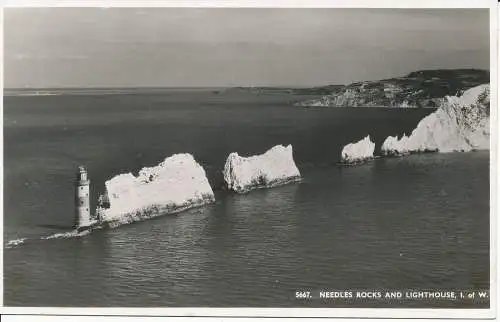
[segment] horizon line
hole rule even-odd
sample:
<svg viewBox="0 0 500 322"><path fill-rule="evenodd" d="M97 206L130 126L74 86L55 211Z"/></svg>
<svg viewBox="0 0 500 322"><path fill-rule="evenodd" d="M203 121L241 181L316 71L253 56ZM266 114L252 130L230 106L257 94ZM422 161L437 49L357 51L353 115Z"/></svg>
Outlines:
<svg viewBox="0 0 500 322"><path fill-rule="evenodd" d="M164 89L175 88L179 89L181 88L185 89L192 88L218 89L223 88L281 88L302 89L322 87L333 86L341 86L358 83L359 82L373 82L405 77L412 73L430 71L449 71L453 70L458 71L460 70L465 71L484 71L491 72L491 68L436 68L434 69L421 69L410 72L404 75L394 76L387 78L372 80L358 80L344 84L336 83L326 83L306 85L271 85L267 84L257 85L183 85L176 86L160 85L138 85L134 86L130 85L119 86L115 85L87 86L89 85L75 86L51 87L3 87L3 91L10 90L58 90L81 89Z"/></svg>

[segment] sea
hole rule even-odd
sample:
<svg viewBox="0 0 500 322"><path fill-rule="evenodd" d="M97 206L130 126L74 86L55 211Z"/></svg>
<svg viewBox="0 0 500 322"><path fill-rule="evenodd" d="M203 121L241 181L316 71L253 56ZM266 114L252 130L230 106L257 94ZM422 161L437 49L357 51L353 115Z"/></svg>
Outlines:
<svg viewBox="0 0 500 322"><path fill-rule="evenodd" d="M165 89L151 92L78 92L65 95L5 96L3 109L4 127L3 238L4 306L97 307L315 307L489 308L489 299L468 298L440 299L412 299L356 298L357 292L410 291L414 290L475 292L489 289L490 274L489 255L489 151L417 154L399 158L377 158L370 162L348 167L339 165L341 148L368 135L376 142L376 154L386 136L408 134L432 109L356 108L308 108L293 106L294 102L312 98L288 93L260 93L243 90ZM67 235L73 223L75 178L79 164L87 168L91 182L91 207L95 208L97 197L104 190L104 182L116 175L155 165L175 153L191 153L204 168L215 192L216 202L210 205L110 229L97 230L82 236ZM222 169L229 152L236 152L244 156L262 153L276 144L292 145L295 161L303 177L302 181L270 189L258 189L245 194L234 194L223 189ZM351 292L352 298L324 298L324 292Z"/></svg>

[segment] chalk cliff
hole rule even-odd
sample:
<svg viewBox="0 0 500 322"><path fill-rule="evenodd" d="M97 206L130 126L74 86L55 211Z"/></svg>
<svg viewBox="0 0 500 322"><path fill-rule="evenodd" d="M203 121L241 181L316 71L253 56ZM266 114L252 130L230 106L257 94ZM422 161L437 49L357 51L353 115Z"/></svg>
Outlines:
<svg viewBox="0 0 500 322"><path fill-rule="evenodd" d="M389 136L382 145L382 154L389 155L402 155L410 153L432 151L446 152L479 150L484 149L489 149L490 135L490 88L489 84L484 84L469 89L459 96L447 96L440 101L440 106L437 111L429 115L422 119L410 135L399 138Z"/></svg>
<svg viewBox="0 0 500 322"><path fill-rule="evenodd" d="M344 163L356 163L366 161L374 158L375 143L371 141L370 137L369 135L357 142L348 144L344 147L341 153L341 161Z"/></svg>
<svg viewBox="0 0 500 322"><path fill-rule="evenodd" d="M301 176L299 171L293 159L293 153L292 146L277 145L272 148L263 154L247 157L243 157L234 152L228 156L223 172L225 182L228 189L239 193L243 193L256 188L272 187L299 180Z"/></svg>
<svg viewBox="0 0 500 322"><path fill-rule="evenodd" d="M357 82L347 85L331 86L331 93L320 98L297 103L296 105L308 107L315 106L338 107L395 107L404 108L427 107L439 107L442 97L459 94L468 89L489 82L489 71L472 69L453 69L449 70L425 70L413 72L405 76L381 80Z"/></svg>
<svg viewBox="0 0 500 322"><path fill-rule="evenodd" d="M96 213L102 222L112 227L166 214L173 213L214 202L215 198L206 176L204 169L200 166L190 154L176 154L167 158L157 166L143 168L136 177L131 173L117 175L105 183L106 193L99 198L99 204Z"/></svg>

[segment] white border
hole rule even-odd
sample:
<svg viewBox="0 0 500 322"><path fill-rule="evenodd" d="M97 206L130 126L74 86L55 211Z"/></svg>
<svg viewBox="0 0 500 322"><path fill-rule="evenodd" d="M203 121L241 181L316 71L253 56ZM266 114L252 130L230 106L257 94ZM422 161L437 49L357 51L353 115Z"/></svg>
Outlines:
<svg viewBox="0 0 500 322"><path fill-rule="evenodd" d="M397 318L401 319L405 318L436 319L440 318L453 319L491 319L496 317L495 312L491 309L402 309L380 308L213 308L201 307L179 308L67 308L45 307L4 307L1 314L32 314L55 315L87 315L136 316L147 317L160 316L187 317L191 316L204 317L275 317L320 318L392 318Z"/></svg>
<svg viewBox="0 0 500 322"><path fill-rule="evenodd" d="M9 7L196 7L229 7L296 8L490 8L490 56L491 112L490 187L490 247L491 305L490 309L366 309L344 308L240 308L94 308L6 307L1 308L1 314L37 314L60 315L103 315L178 316L273 317L324 317L357 318L361 317L376 318L427 318L490 319L496 317L497 309L497 278L498 274L497 257L497 235L498 231L497 206L498 185L497 180L498 152L498 89L497 84L498 38L498 15L497 2L493 0L425 0L416 1L406 0L393 1L389 0L348 0L326 1L313 0L309 1L290 0L258 1L254 0L234 1L225 0L213 1L125 1L121 0L111 1L42 0L37 1L19 0L3 0L2 6ZM0 155L3 163L3 129L0 144L1 150ZM0 185L0 200L3 204L3 184ZM0 296L3 302L3 277L0 282L2 289ZM3 245L0 263L2 263L1 271L3 276ZM3 32L0 36L0 46L3 50ZM0 175L3 183L3 166ZM3 206L0 219L3 223ZM3 101L1 118L3 122ZM3 237L3 224L0 229ZM2 78L2 95L3 93L3 77ZM1 71L3 76L3 61Z"/></svg>
<svg viewBox="0 0 500 322"><path fill-rule="evenodd" d="M498 62L500 57L498 49L499 47L499 27L498 18L500 15L500 8L497 4L497 9L490 9L490 130L491 134L490 139L490 282L490 308L497 317L498 303L498 278L499 274L498 255L498 233L499 229L498 212L498 173L499 157L498 145L499 135L498 98L499 91L498 84Z"/></svg>
<svg viewBox="0 0 500 322"><path fill-rule="evenodd" d="M249 7L272 8L495 8L497 3L495 0L307 0L210 0L146 0L142 1L136 0L92 0L88 1L80 0L3 0L2 6L7 7L112 7Z"/></svg>
<svg viewBox="0 0 500 322"><path fill-rule="evenodd" d="M0 132L0 181L0 234L2 237L1 241L0 260L0 302L3 307L3 294L4 296L3 279L4 276L3 271L3 253L4 249L3 240L3 204L4 206L3 198L4 194L3 189L4 176L3 175L3 150L3 127L2 125L2 129ZM3 54L3 35L4 37L3 28L3 23L2 23L1 27L0 38L0 49L2 60L0 64L0 92L2 95L2 100L0 103L0 119L3 125L3 92L4 82L4 76L3 69L4 71ZM0 11L0 20L3 22L3 11L3 7ZM3 308L0 308L0 312L3 312Z"/></svg>

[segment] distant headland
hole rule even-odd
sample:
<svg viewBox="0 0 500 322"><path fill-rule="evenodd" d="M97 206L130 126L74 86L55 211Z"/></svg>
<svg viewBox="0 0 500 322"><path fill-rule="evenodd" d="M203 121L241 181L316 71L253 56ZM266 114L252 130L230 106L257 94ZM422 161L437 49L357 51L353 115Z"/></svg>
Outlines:
<svg viewBox="0 0 500 322"><path fill-rule="evenodd" d="M67 95L115 95L138 94L159 94L175 92L205 92L217 95L225 95L233 93L243 93L260 96L265 95L308 95L315 96L310 100L298 102L294 105L303 106L371 106L400 107L438 107L437 100L447 95L456 95L470 88L489 82L490 72L486 70L476 69L436 69L415 71L405 76L373 81L362 81L349 84L331 84L309 87L269 86L209 87L106 87L94 88L90 87L80 88L4 88L4 96L44 96Z"/></svg>
<svg viewBox="0 0 500 322"><path fill-rule="evenodd" d="M472 69L436 69L415 71L404 76L374 81L365 81L329 88L330 92L319 99L314 99L297 103L296 105L305 107L314 106L345 107L411 107L429 107L434 108L440 106L442 99L447 96L456 96L471 88L490 82L490 74L488 70Z"/></svg>

